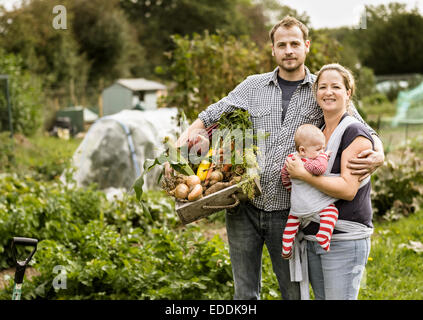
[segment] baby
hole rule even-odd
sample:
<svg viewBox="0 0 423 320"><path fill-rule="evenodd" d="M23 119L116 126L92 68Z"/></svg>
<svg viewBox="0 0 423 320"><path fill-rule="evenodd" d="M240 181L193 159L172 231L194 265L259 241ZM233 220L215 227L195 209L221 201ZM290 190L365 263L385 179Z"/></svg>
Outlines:
<svg viewBox="0 0 423 320"><path fill-rule="evenodd" d="M324 152L325 142L325 137L322 131L314 125L304 124L297 129L294 139L297 152L287 156L291 158L296 155L300 157L304 164L305 169L314 175L322 175L326 170L330 154ZM331 204L319 212L320 220L320 226L316 237L320 245L325 251L329 251L330 246L330 242L335 224L338 218L338 211L334 204ZM283 234L282 245L282 257L288 260L291 256L293 243L300 224L300 220L298 216L291 213L288 217L287 223ZM282 170L282 182L285 188L291 191L291 181L285 164ZM291 197L296 196L292 193Z"/></svg>

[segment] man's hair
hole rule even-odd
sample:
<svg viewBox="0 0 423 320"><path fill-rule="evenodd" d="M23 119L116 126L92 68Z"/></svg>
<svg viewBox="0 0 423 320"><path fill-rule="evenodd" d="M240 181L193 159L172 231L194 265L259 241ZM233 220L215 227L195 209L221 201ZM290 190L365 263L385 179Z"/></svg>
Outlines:
<svg viewBox="0 0 423 320"><path fill-rule="evenodd" d="M309 32L307 27L301 22L295 18L291 16L286 16L280 21L274 25L269 34L273 45L274 43L274 34L279 27L291 28L292 27L297 26L299 27L303 34L304 41L308 40L308 34Z"/></svg>
<svg viewBox="0 0 423 320"><path fill-rule="evenodd" d="M297 128L294 138L296 151L299 151L299 146L304 145L304 141L313 139L319 142L318 138L325 140L324 134L323 133L319 128L314 125L310 124L303 124Z"/></svg>

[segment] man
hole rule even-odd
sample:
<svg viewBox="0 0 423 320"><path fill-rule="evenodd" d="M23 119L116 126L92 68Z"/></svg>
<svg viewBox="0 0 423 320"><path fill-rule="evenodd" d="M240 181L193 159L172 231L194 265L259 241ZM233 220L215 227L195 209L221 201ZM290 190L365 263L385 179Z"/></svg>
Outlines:
<svg viewBox="0 0 423 320"><path fill-rule="evenodd" d="M228 112L240 108L248 110L255 130L264 130L270 134L259 148L266 155L261 165L261 177L262 195L250 202L240 205L237 209L226 213L226 223L231 261L235 286L235 299L260 299L261 267L263 244L266 244L279 285L283 299L300 299L299 283L290 281L289 262L281 258L282 248L282 236L288 215L290 203L289 194L283 186L280 173L286 156L295 150L293 135L299 126L305 123L310 123L320 127L323 123L323 116L312 91L312 85L315 78L304 64L310 46L307 27L296 19L288 16L273 27L270 33L272 53L278 66L273 72L250 76L225 97L199 114L199 118L178 138L177 146L183 145L194 137L189 136L197 130L203 129L218 121L223 112ZM350 167L363 179L384 163L383 144L373 131L375 140L375 151L367 150L356 159L350 159ZM363 122L362 118L354 108L354 116ZM169 165L165 168L169 174Z"/></svg>

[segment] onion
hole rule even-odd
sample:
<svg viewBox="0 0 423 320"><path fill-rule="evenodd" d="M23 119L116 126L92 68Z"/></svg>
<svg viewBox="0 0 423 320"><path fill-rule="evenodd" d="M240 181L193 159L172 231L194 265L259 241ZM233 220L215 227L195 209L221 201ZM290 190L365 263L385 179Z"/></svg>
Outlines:
<svg viewBox="0 0 423 320"><path fill-rule="evenodd" d="M175 192L174 194L176 198L181 199L186 199L188 195L189 191L189 187L185 184L181 183L175 188Z"/></svg>
<svg viewBox="0 0 423 320"><path fill-rule="evenodd" d="M198 185L195 185L190 193L189 192L188 199L190 201L194 201L198 199L202 196L203 190L203 186L202 188L201 184L196 184Z"/></svg>
<svg viewBox="0 0 423 320"><path fill-rule="evenodd" d="M191 189L196 185L201 183L201 178L196 175L192 175L187 177L186 182L187 186Z"/></svg>

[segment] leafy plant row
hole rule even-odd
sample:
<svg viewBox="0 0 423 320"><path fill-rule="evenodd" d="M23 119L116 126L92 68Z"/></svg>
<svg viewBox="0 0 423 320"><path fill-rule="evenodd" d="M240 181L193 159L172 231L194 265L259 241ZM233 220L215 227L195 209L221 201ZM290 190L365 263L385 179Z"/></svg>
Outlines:
<svg viewBox="0 0 423 320"><path fill-rule="evenodd" d="M147 204L151 216L146 216L130 194L124 200L107 201L105 195L93 187L82 189L67 187L59 182L38 182L29 177L19 178L15 175L2 175L0 179L0 267L5 268L13 266L10 251L10 239L14 236L34 237L40 240L37 252L33 259L33 266L40 275L24 282L23 299L230 299L232 294L230 261L225 243L218 237L208 240L200 233L198 227L181 228L173 210L173 204L170 199L157 192L149 192ZM55 266L61 266L66 273L66 289L54 289L54 280L58 275ZM0 298L10 299L12 279L10 285L0 293Z"/></svg>
<svg viewBox="0 0 423 320"><path fill-rule="evenodd" d="M388 154L386 163L372 175L372 203L375 215L388 220L396 220L419 210L423 202L423 149L421 146L423 142L421 138L416 138L393 152Z"/></svg>

